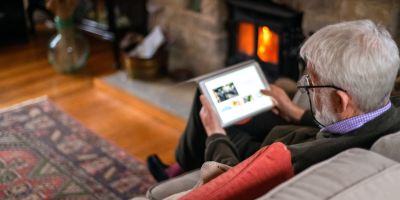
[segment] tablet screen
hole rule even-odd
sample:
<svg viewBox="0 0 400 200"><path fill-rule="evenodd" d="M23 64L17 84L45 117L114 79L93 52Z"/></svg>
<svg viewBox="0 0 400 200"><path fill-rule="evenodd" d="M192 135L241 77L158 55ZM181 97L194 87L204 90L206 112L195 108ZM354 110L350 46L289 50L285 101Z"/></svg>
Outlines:
<svg viewBox="0 0 400 200"><path fill-rule="evenodd" d="M254 63L246 67L230 72L224 74L208 80L204 82L204 85L215 109L219 115L223 127L226 126L250 116L251 115L270 108L274 105L270 97L263 95L259 90L267 88L266 82L262 78Z"/></svg>

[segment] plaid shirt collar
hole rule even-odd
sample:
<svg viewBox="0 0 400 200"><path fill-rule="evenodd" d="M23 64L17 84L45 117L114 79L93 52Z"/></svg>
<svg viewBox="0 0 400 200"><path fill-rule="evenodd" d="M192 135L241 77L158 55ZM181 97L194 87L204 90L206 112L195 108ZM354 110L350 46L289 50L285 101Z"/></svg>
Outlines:
<svg viewBox="0 0 400 200"><path fill-rule="evenodd" d="M327 126L321 129L321 132L326 132L338 134L342 134L342 135L350 132L362 126L366 123L374 119L382 114L388 110L389 110L392 105L390 101L388 104L381 108L371 112L360 115L340 121Z"/></svg>

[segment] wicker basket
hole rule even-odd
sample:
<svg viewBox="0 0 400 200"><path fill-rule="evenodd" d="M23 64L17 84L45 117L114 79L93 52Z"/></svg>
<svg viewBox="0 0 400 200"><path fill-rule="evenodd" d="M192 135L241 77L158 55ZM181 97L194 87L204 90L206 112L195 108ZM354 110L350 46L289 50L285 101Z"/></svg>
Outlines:
<svg viewBox="0 0 400 200"><path fill-rule="evenodd" d="M143 59L134 57L130 57L125 53L123 53L123 60L124 66L127 72L129 77L136 79L149 80L153 80L161 77L162 76L166 75L167 71L167 53L166 49L163 45L156 53L153 58L149 59Z"/></svg>

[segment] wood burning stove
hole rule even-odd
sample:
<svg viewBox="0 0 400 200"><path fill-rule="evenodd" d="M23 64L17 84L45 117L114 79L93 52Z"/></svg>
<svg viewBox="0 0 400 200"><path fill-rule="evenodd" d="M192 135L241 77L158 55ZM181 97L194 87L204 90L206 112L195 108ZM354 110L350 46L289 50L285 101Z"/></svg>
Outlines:
<svg viewBox="0 0 400 200"><path fill-rule="evenodd" d="M266 0L227 0L230 14L228 25L228 51L227 66L250 59L253 59L259 62L262 69L266 75L269 81L273 81L280 77L287 77L297 81L299 74L299 61L298 57L299 47L304 39L301 28L302 17L302 13L297 12L275 4Z"/></svg>

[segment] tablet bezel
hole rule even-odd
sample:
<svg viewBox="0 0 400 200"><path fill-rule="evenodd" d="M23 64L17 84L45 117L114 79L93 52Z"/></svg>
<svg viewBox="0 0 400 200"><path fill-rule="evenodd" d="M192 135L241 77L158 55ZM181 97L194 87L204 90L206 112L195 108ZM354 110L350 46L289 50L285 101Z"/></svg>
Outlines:
<svg viewBox="0 0 400 200"><path fill-rule="evenodd" d="M218 118L220 125L224 128L234 124L240 121L256 115L267 110L271 109L273 107L265 107L258 110L254 112L248 114L226 123L223 123L222 119L219 113L218 112L217 108L211 97L211 94L209 94L207 89L205 85L206 82L210 81L225 75L229 73L232 73L236 71L244 69L248 67L252 67L254 66L259 77L265 88L265 89L270 90L269 84L268 83L258 63L259 62L257 62L253 60L249 60L229 67L218 72L214 72L211 76L203 79L199 81L199 86L202 93L207 99L210 103L212 107Z"/></svg>

